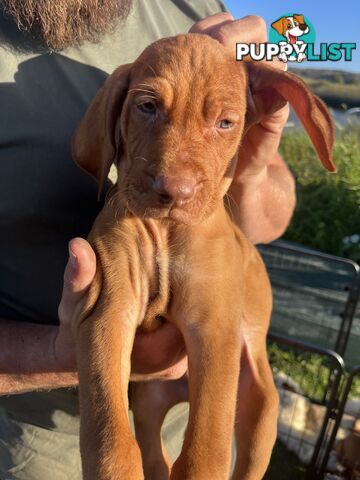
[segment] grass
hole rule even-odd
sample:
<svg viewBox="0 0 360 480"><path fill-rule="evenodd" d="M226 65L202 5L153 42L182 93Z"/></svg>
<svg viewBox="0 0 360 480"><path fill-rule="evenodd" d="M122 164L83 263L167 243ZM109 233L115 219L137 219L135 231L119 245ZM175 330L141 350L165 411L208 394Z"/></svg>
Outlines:
<svg viewBox="0 0 360 480"><path fill-rule="evenodd" d="M337 132L334 150L334 161L338 168L338 174L329 174L321 166L306 134L300 130L286 132L283 136L280 148L281 153L295 175L297 187L297 205L295 214L284 238L328 253L349 258L360 263L360 242L347 244L343 241L345 237L360 234L360 126L353 126Z"/></svg>
<svg viewBox="0 0 360 480"><path fill-rule="evenodd" d="M305 133L299 130L288 131L283 136L280 148L282 155L295 175L297 188L297 207L292 220L284 236L286 240L293 241L318 250L351 259L360 264L360 125L353 125L341 130L337 130L333 159L338 168L337 174L330 174L323 169ZM291 352L285 353L272 348L268 351L276 364L282 360L284 372L292 377L295 381L299 380L303 372L293 368L294 362L298 361ZM317 356L309 356L307 360L305 383L305 388L311 387L307 383L314 381L314 376L319 366ZM350 396L360 398L360 378L356 377ZM318 383L320 389L324 388L326 381L326 373L321 373ZM353 243L345 243L343 238L359 235L358 241Z"/></svg>
<svg viewBox="0 0 360 480"><path fill-rule="evenodd" d="M292 378L298 385L304 394L312 399L321 402L323 401L329 380L329 373L331 367L322 356L313 353L301 351L297 352L289 348L281 347L277 343L270 342L268 345L268 356L274 374L281 372ZM354 378L352 388L350 392L350 398L360 398L360 377L359 375Z"/></svg>
<svg viewBox="0 0 360 480"><path fill-rule="evenodd" d="M322 356L305 352L296 352L291 349L280 347L275 343L268 344L268 354L270 363L274 374L281 372L292 378L296 382L303 393L315 400L323 401L329 380L329 365L326 364Z"/></svg>

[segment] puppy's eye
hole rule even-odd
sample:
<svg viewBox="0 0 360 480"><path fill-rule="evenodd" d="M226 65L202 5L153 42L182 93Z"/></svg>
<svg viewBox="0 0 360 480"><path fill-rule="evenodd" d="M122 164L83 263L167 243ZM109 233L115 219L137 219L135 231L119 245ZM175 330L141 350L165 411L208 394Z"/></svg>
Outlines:
<svg viewBox="0 0 360 480"><path fill-rule="evenodd" d="M289 30L290 29L291 29L292 26L289 22L287 26Z"/></svg>
<svg viewBox="0 0 360 480"><path fill-rule="evenodd" d="M219 121L216 126L221 129L228 129L232 128L234 124L230 120L226 119L223 119Z"/></svg>
<svg viewBox="0 0 360 480"><path fill-rule="evenodd" d="M299 22L295 21L294 20L294 25L297 26L299 26Z"/></svg>
<svg viewBox="0 0 360 480"><path fill-rule="evenodd" d="M157 107L155 102L147 101L146 102L140 103L136 105L139 110L143 113L150 115L155 115L157 110Z"/></svg>

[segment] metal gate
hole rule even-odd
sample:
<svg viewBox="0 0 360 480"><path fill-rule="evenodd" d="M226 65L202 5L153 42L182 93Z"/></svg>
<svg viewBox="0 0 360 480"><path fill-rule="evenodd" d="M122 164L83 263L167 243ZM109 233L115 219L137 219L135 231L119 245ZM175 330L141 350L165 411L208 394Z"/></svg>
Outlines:
<svg viewBox="0 0 360 480"><path fill-rule="evenodd" d="M344 363L345 356L347 368L360 361L360 311L356 317L356 310L360 292L360 281L359 266L354 262L281 242L259 248L268 269L272 283L274 298L274 309L268 343L269 357L280 396L280 407L278 445L265 478L269 480L326 479L360 479L360 476L339 476L339 471L326 472L332 460L334 446L354 379L359 377L358 367L349 376ZM276 453L286 445L286 458ZM344 438L339 444L345 444Z"/></svg>
<svg viewBox="0 0 360 480"><path fill-rule="evenodd" d="M333 432L336 426L333 422L333 414L339 402L339 394L344 371L344 364L342 358L333 351L274 334L268 334L268 348L270 364L272 368L276 385L280 396L280 406L278 428L278 448L282 445L289 451L296 455L300 462L293 460L293 464L287 475L293 475L294 471L302 465L307 472L306 478L318 478L318 462L326 464L324 449L331 440ZM272 460L266 478L270 480L279 480L279 467ZM286 463L286 457L279 460L281 471Z"/></svg>
<svg viewBox="0 0 360 480"><path fill-rule="evenodd" d="M342 356L349 365L356 365L359 352L356 343L349 345L350 330L360 341L360 315L355 315L360 292L360 267L353 261L316 251L280 240L269 245L261 245L259 249L267 268L271 281L274 299L274 308L271 324L271 333L276 333L332 350ZM356 326L356 333L353 327L355 320Z"/></svg>
<svg viewBox="0 0 360 480"><path fill-rule="evenodd" d="M312 466L312 471L318 476L312 478L325 478L331 474L336 475L339 479L344 478L348 480L356 480L360 479L360 365L351 370L350 374L345 379L339 401L336 406L333 413L333 428L327 443L322 443ZM347 434L344 438L338 439L337 448L336 447L338 461L333 465L328 466L328 460L335 443L338 432L345 415L351 418L347 419L351 422ZM357 392L359 400L355 400L353 405L348 405L351 402L350 395L358 378L358 386ZM329 475L326 475L327 471Z"/></svg>

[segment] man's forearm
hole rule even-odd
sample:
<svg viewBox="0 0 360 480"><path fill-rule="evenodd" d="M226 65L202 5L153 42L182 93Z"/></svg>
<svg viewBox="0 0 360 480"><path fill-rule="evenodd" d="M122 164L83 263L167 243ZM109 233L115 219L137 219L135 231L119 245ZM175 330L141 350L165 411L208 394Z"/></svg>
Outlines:
<svg viewBox="0 0 360 480"><path fill-rule="evenodd" d="M4 320L0 320L0 395L19 393L27 391L49 389L77 385L77 373L73 371L65 372L61 370L54 354L53 344L57 327L53 326L32 324Z"/></svg>
<svg viewBox="0 0 360 480"><path fill-rule="evenodd" d="M264 169L259 175L246 177L239 179L235 179L229 191L229 200L235 221L241 229L254 244L270 242L278 238L283 234L289 223L294 210L296 201L295 192L295 183L292 175L287 166L279 154L277 154L272 161Z"/></svg>

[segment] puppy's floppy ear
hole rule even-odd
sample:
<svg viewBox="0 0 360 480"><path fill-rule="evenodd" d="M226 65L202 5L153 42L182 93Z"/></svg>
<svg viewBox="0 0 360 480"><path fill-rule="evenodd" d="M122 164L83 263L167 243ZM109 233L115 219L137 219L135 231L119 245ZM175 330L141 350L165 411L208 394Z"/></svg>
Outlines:
<svg viewBox="0 0 360 480"><path fill-rule="evenodd" d="M72 153L74 161L83 169L95 178L99 182L98 199L102 192L111 166L115 158L116 150L115 129L117 121L120 116L123 104L127 94L131 64L127 64L119 67L108 77L105 83L95 96L79 125L72 139Z"/></svg>
<svg viewBox="0 0 360 480"><path fill-rule="evenodd" d="M329 112L323 101L312 93L304 82L294 74L266 66L262 63L246 62L249 78L250 99L261 98L261 110L265 113L271 113L277 110L281 105L285 105L286 101L290 103L303 125L310 138L315 149L324 167L331 172L336 172L336 167L332 160L332 150L334 142L334 126ZM257 121L253 114L256 109L248 105L248 109L246 117L246 128L248 128Z"/></svg>
<svg viewBox="0 0 360 480"><path fill-rule="evenodd" d="M281 17L281 18L271 24L271 28L272 26L280 35L284 35L285 32L287 28L287 20L285 17Z"/></svg>
<svg viewBox="0 0 360 480"><path fill-rule="evenodd" d="M300 14L293 14L294 19L298 21L300 25L301 24L305 24L306 23L304 17L304 15Z"/></svg>

